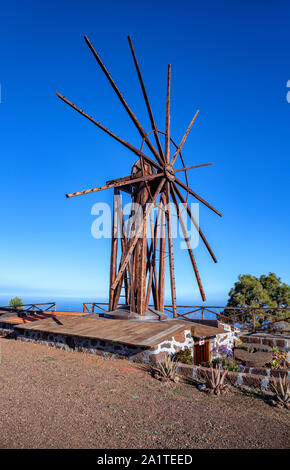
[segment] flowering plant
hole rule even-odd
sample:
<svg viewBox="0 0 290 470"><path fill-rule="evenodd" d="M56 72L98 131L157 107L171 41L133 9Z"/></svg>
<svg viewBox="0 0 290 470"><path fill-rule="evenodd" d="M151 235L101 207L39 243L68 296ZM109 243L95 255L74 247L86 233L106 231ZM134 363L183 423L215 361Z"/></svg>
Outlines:
<svg viewBox="0 0 290 470"><path fill-rule="evenodd" d="M214 358L212 362L213 367L219 367L219 366L223 369L230 371L243 372L245 369L245 367L241 365L236 364L236 363L233 359L233 351L225 346L226 345L220 345L222 346L215 347L213 348L213 352L217 353L218 357Z"/></svg>

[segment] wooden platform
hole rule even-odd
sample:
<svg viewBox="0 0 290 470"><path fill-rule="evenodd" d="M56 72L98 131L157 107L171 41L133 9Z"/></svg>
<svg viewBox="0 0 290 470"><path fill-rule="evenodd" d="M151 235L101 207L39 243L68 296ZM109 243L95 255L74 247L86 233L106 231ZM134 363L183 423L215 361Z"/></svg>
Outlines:
<svg viewBox="0 0 290 470"><path fill-rule="evenodd" d="M92 315L81 312L76 312L48 311L44 312L27 314L23 317L16 314L12 312L11 313L5 312L0 317L0 323L2 322L16 324L27 324L38 321L60 316L88 317ZM97 314L94 314L94 317L97 317Z"/></svg>
<svg viewBox="0 0 290 470"><path fill-rule="evenodd" d="M190 329L188 323L180 321L148 322L132 321L102 319L98 318L90 318L71 316L63 316L63 317L50 318L28 323L30 324L19 324L15 326L15 330L30 330L48 333L102 340L150 349L159 343L186 329Z"/></svg>

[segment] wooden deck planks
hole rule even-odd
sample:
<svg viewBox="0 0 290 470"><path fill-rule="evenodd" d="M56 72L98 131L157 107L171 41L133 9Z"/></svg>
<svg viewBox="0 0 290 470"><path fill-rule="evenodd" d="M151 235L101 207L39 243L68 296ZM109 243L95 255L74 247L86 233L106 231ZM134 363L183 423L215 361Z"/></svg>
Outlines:
<svg viewBox="0 0 290 470"><path fill-rule="evenodd" d="M194 323L193 323L191 328L192 334L194 337L199 338L211 337L216 335L226 333L226 332L223 327L218 327L218 328L210 326Z"/></svg>
<svg viewBox="0 0 290 470"><path fill-rule="evenodd" d="M41 313L30 314L28 313L23 317L18 316L14 313L7 313L0 316L0 323L3 322L17 324L26 324L55 317L62 316L85 317L90 314L88 314L81 312L68 312L56 311L48 312L50 311L45 311Z"/></svg>
<svg viewBox="0 0 290 470"><path fill-rule="evenodd" d="M147 348L150 348L156 344L156 341L161 342L167 338L172 337L174 332L181 331L188 328L188 324L181 322L177 324L170 322L151 323L147 322L101 319L69 317L63 317L57 320L62 322L61 326L51 318L23 325L17 325L16 330L31 330L57 334L69 335L115 342Z"/></svg>
<svg viewBox="0 0 290 470"><path fill-rule="evenodd" d="M151 322L129 321L113 319L104 319L85 314L81 312L43 312L45 313L25 318L18 317L11 313L4 316L0 317L0 321L13 324L15 329L26 330L31 330L56 334L61 334L71 336L109 341L144 348L151 348L180 332L186 329L190 329L194 337L199 338L212 337L218 334L226 333L222 327L215 327L183 320L170 320L159 322Z"/></svg>

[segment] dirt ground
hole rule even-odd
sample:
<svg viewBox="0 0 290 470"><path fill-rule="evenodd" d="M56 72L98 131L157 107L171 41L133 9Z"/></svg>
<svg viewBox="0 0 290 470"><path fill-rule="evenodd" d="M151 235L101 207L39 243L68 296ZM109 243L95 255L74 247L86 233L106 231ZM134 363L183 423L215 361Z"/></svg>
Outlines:
<svg viewBox="0 0 290 470"><path fill-rule="evenodd" d="M1 338L0 391L0 448L125 448L195 449L201 448L289 448L289 411L271 407L258 397L245 395L235 389L222 397L211 396L197 390L194 386L183 384L162 384L136 365L124 360L108 360L75 352L68 352L35 344Z"/></svg>

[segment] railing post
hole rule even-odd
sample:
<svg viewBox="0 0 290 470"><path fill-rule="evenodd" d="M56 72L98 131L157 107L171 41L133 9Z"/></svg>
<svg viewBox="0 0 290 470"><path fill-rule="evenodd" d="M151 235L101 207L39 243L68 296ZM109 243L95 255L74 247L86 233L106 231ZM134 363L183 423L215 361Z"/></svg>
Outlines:
<svg viewBox="0 0 290 470"><path fill-rule="evenodd" d="M204 306L202 309L202 320L204 320Z"/></svg>

